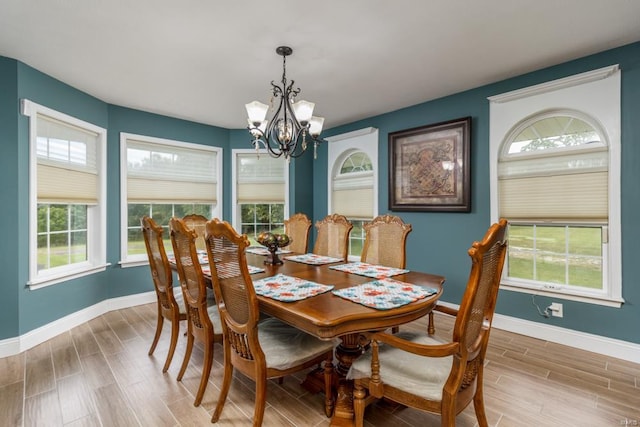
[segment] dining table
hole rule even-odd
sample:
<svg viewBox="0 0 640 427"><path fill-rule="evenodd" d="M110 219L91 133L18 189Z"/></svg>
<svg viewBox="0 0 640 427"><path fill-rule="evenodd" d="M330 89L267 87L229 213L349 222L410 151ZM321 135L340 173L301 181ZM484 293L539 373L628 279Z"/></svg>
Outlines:
<svg viewBox="0 0 640 427"><path fill-rule="evenodd" d="M254 285L279 275L321 285L328 285L331 290L293 301L277 299L257 293L260 311L321 339L336 340L334 387L335 402L332 408L325 408L326 415L332 417L330 426L353 426L354 422L352 381L345 378L353 361L362 354L367 344L363 339L364 334L406 324L429 314L442 294L445 278L440 275L404 269L387 273L385 267L377 266L362 274L354 268L343 268L358 266L364 263L349 263L343 260L315 256L311 254L280 253L281 264L265 264L266 254L258 248L249 247L246 251L246 258ZM345 297L353 289L381 280L388 280L428 292L425 296L408 302L403 300L399 306L372 307ZM324 389L322 375L319 371L309 373L302 386L316 393ZM210 268L203 268L203 274L210 280Z"/></svg>

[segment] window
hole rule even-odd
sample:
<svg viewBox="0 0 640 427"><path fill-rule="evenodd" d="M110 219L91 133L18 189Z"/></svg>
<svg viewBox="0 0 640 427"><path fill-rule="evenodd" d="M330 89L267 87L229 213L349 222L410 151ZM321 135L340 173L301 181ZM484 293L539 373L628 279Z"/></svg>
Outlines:
<svg viewBox="0 0 640 427"><path fill-rule="evenodd" d="M30 288L35 289L104 270L106 266L105 195L106 130L75 118L23 99L23 113L30 118Z"/></svg>
<svg viewBox="0 0 640 427"><path fill-rule="evenodd" d="M622 302L620 268L620 185L619 181L620 159L620 75L616 66L491 98L492 218L505 217L510 221L508 255L503 281L503 288L616 306Z"/></svg>
<svg viewBox="0 0 640 427"><path fill-rule="evenodd" d="M329 192L329 212L345 215L353 225L349 241L349 258L359 260L365 237L363 225L374 218L377 214L377 160L378 130L373 128L367 128L362 130L328 138L329 144Z"/></svg>
<svg viewBox="0 0 640 427"><path fill-rule="evenodd" d="M258 155L255 150L232 150L233 164L233 219L234 227L241 233L247 234L251 244L257 244L256 239L259 234L264 231L270 231L276 233L282 233L284 229L285 212L288 212L288 163L282 158L272 158L264 151L260 151Z"/></svg>
<svg viewBox="0 0 640 427"><path fill-rule="evenodd" d="M146 251L140 225L140 218L145 215L151 216L160 225L166 227L165 238L165 250L172 252L168 227L170 217L182 217L188 214L200 214L208 218L219 217L221 210L220 204L222 187L221 182L221 148L131 134L121 133L121 171L122 225L122 263L137 264L146 262Z"/></svg>

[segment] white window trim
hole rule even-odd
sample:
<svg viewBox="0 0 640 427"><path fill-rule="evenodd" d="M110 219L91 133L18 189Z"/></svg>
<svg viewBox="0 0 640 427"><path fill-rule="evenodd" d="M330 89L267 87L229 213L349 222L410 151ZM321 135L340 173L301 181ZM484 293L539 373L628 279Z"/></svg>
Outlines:
<svg viewBox="0 0 640 427"><path fill-rule="evenodd" d="M499 220L498 199L498 160L504 141L513 131L514 126L530 116L552 109L565 109L579 111L599 121L609 146L609 205L608 244L602 246L608 252L603 254L603 275L606 281L607 295L591 295L585 292L571 292L563 290L554 290L542 285L538 288L520 283L502 281L501 289L615 307L620 307L624 300L622 296L621 235L621 184L619 171L621 166L621 139L620 135L621 123L621 74L618 64L607 67L518 90L490 97L490 193L491 221Z"/></svg>
<svg viewBox="0 0 640 427"><path fill-rule="evenodd" d="M367 154L372 162L373 184L373 217L377 217L379 210L379 205L378 196L379 192L378 139L379 130L373 126L325 138L328 143L328 175L327 187L328 191L327 204L327 212L333 213L332 199L333 181L337 168L341 167L342 163L352 152L361 151ZM360 261L359 257L349 256L349 261ZM368 171L361 174L370 176Z"/></svg>
<svg viewBox="0 0 640 427"><path fill-rule="evenodd" d="M232 206L232 225L240 234L242 229L241 225L240 210L238 207L237 196L237 156L243 154L252 154L262 156L269 156L269 154L263 147L258 150L252 149L232 149L231 163L232 177L232 190L231 194ZM289 184L290 168L288 163L284 170L284 218L285 220L289 218L289 207L290 203L289 190ZM282 161L286 161L283 157Z"/></svg>
<svg viewBox="0 0 640 427"><path fill-rule="evenodd" d="M148 258L146 254L142 254L127 256L128 233L127 235L128 213L127 182L127 140L133 140L155 144L173 146L193 149L216 152L217 185L216 186L216 207L212 213L213 217L220 218L223 211L223 170L223 149L219 147L215 147L206 145L136 134L130 133L120 132L120 191L121 235L120 239L121 247L120 249L121 259L119 263L123 268L132 267L148 264Z"/></svg>
<svg viewBox="0 0 640 427"><path fill-rule="evenodd" d="M27 99L22 99L21 106L22 115L29 117L29 145L30 149L29 158L29 280L27 284L31 290L37 289L104 271L109 264L106 261L106 183L107 179L106 152L107 130L103 128L41 105ZM81 263L54 269L44 274L38 274L37 262L37 119L38 113L93 132L98 135L97 162L99 173L99 201L97 206L90 208L87 217L87 240L88 262Z"/></svg>

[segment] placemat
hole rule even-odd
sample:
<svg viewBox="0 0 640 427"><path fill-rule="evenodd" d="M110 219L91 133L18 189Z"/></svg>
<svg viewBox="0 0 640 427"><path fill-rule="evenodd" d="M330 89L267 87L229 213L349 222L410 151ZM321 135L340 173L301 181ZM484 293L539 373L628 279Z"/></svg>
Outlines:
<svg viewBox="0 0 640 427"><path fill-rule="evenodd" d="M409 270L370 264L361 262L354 262L345 264L330 266L329 268L340 271L375 278L383 278L397 275L407 273L409 272Z"/></svg>
<svg viewBox="0 0 640 427"><path fill-rule="evenodd" d="M207 251L197 251L198 260L200 264L207 264L209 263L208 256L206 252ZM171 253L166 255L168 256L167 257L169 262L174 264L176 263L175 258L175 256Z"/></svg>
<svg viewBox="0 0 640 427"><path fill-rule="evenodd" d="M333 285L325 285L294 277L283 275L285 274L276 274L278 275L254 281L253 284L257 294L281 301L288 302L302 300L328 291L333 289Z"/></svg>
<svg viewBox="0 0 640 427"><path fill-rule="evenodd" d="M297 262L313 265L320 265L338 262L344 261L342 258L336 258L308 253L306 254L289 256L285 257L285 259Z"/></svg>
<svg viewBox="0 0 640 427"><path fill-rule="evenodd" d="M388 279L381 279L355 286L338 290L334 290L333 294L371 308L382 310L390 309L402 306L436 293L436 289L419 286L386 278Z"/></svg>
<svg viewBox="0 0 640 427"><path fill-rule="evenodd" d="M251 266L253 265L248 265L249 274L254 274L261 273L265 271L265 269L259 267ZM203 265L201 266L203 274L206 275L210 276L211 274L211 270L209 266L210 265Z"/></svg>
<svg viewBox="0 0 640 427"><path fill-rule="evenodd" d="M259 255L267 255L270 253L269 252L266 248L262 247L255 246L251 246L246 248L246 252L247 252ZM284 250L279 248L276 252L276 254L285 254L293 252L290 250Z"/></svg>

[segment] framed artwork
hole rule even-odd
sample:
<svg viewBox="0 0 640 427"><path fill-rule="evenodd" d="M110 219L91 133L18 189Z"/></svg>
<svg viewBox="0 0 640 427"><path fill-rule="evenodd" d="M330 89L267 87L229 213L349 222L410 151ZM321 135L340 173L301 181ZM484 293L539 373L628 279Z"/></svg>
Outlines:
<svg viewBox="0 0 640 427"><path fill-rule="evenodd" d="M389 135L389 209L394 211L470 212L470 138L471 116L458 119L391 133Z"/></svg>

